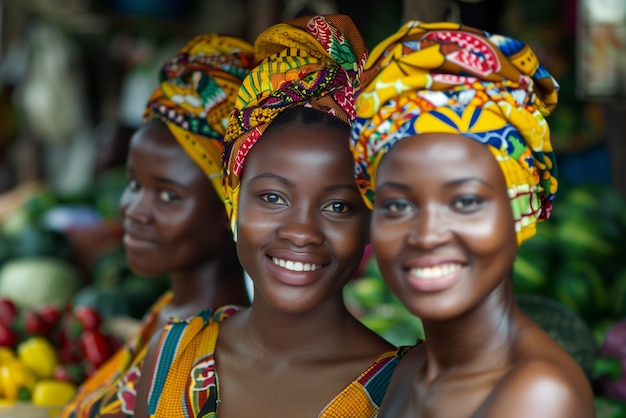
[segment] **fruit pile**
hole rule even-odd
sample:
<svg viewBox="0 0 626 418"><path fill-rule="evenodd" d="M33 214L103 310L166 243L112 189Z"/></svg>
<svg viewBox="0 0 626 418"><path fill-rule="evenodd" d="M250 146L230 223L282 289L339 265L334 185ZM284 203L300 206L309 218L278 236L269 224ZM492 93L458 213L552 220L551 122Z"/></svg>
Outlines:
<svg viewBox="0 0 626 418"><path fill-rule="evenodd" d="M80 384L97 370L119 347L119 341L102 331L102 320L100 314L94 309L87 306L68 307L59 310L54 304L47 304L35 309L21 308L8 298L0 296L0 398L6 402L23 401L30 401L37 406L47 407L62 406L72 398Z"/></svg>

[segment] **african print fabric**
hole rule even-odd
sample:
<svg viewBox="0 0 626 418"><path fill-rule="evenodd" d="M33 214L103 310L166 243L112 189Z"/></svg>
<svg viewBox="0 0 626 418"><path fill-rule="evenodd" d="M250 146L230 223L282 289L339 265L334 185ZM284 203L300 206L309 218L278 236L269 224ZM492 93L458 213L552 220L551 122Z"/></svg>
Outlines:
<svg viewBox="0 0 626 418"><path fill-rule="evenodd" d="M239 307L227 306L214 311L205 310L189 320L173 322L166 327L159 344L157 360L152 387L149 394L148 407L149 416L174 418L181 417L216 418L218 403L218 381L216 376L215 349L219 332L219 324L226 318L240 311ZM376 417L385 392L394 370L408 347L403 347L396 350L383 353L352 382L343 389L319 414L319 418L371 418Z"/></svg>
<svg viewBox="0 0 626 418"><path fill-rule="evenodd" d="M221 160L223 149L222 141L225 134L229 116L233 108L241 82L254 64L252 45L238 38L214 34L204 34L193 38L171 59L164 64L160 76L160 84L149 99L144 114L144 120L158 119L162 120L187 153L202 169L209 178L219 197L224 200L221 174L222 170Z"/></svg>
<svg viewBox="0 0 626 418"><path fill-rule="evenodd" d="M300 18L272 26L259 35L254 45L255 57L258 64L244 80L238 94L234 110L230 118L224 142L225 149L223 158L227 212L235 233L239 183L246 155L260 137L272 120L280 113L295 106L307 106L330 114L348 123L355 118L354 95L360 84L360 77L367 55L365 44L352 20L346 15L327 15Z"/></svg>
<svg viewBox="0 0 626 418"><path fill-rule="evenodd" d="M488 145L503 170L513 211L518 244L533 236L536 230L536 220L548 219L558 184L555 158L551 144L549 127L545 118L557 104L558 84L540 64L532 50L523 42L454 23L426 23L411 21L402 26L399 31L380 43L372 52L366 65L363 87L357 99L357 117L353 123L351 145L355 160L355 173L359 188L368 206L372 207L375 194L375 173L382 156L400 139L422 133L446 133L459 134Z"/></svg>

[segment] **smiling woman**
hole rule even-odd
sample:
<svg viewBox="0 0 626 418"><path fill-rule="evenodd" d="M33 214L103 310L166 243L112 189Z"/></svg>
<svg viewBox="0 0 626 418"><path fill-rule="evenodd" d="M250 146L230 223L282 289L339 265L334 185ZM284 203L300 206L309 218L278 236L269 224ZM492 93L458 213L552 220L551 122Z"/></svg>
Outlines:
<svg viewBox="0 0 626 418"><path fill-rule="evenodd" d="M189 317L206 308L228 304L249 305L242 268L238 260L223 201L224 194L221 185L221 154L226 124L241 80L252 65L252 45L233 37L208 34L195 37L175 56L163 66L160 85L153 93L145 109L145 122L132 137L127 162L128 183L120 202L120 212L124 229L123 241L129 266L135 273L145 276L170 276L171 289L158 300L145 317L140 330L82 386L77 396L63 411L63 417L125 417L132 414L135 406L136 385L142 373L149 342L170 321Z"/></svg>
<svg viewBox="0 0 626 418"><path fill-rule="evenodd" d="M250 308L238 311L229 307L204 312L194 318L167 326L161 340L151 346L146 363L154 366L153 379L142 379L138 388L138 401L135 413L139 416L181 416L257 417L262 414L277 417L375 417L387 384L402 353L352 317L343 302L343 288L358 269L367 241L370 214L357 189L348 142L349 125L354 115L354 92L359 86L360 70L366 56L364 44L353 22L343 14L302 18L270 27L255 42L255 54L259 62L242 84L225 139L225 199L231 223L236 233L238 257L254 283L254 299Z"/></svg>
<svg viewBox="0 0 626 418"><path fill-rule="evenodd" d="M588 380L578 364L517 306L512 287L512 270L518 247L535 235L537 223L549 217L558 183L548 124L545 118L557 104L558 84L538 62L532 50L522 42L453 23L423 23L410 21L374 49L366 66L369 81L360 92L351 143L359 185L365 202L374 208L371 229L372 244L383 278L407 309L422 320L426 342L411 349L399 363L380 410L380 417L437 417L478 418L507 417L586 418L594 416L593 394Z"/></svg>

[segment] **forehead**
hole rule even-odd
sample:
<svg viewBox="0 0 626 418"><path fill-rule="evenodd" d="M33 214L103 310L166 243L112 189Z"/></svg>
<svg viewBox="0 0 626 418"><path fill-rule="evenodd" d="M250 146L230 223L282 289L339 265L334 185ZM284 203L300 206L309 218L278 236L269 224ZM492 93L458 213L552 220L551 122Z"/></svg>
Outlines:
<svg viewBox="0 0 626 418"><path fill-rule="evenodd" d="M482 178L499 179L503 177L500 167L494 156L487 146L467 137L457 134L430 133L411 136L403 139L394 144L387 154L383 156L376 174L378 183L382 179L389 177L400 177L417 181L426 181L434 176L441 177L452 177L477 176Z"/></svg>
<svg viewBox="0 0 626 418"><path fill-rule="evenodd" d="M143 126L135 132L131 140L128 158L128 165L135 171L145 171L157 175L162 172L164 177L184 179L199 177L205 177L201 169L189 156L164 124L151 122Z"/></svg>
<svg viewBox="0 0 626 418"><path fill-rule="evenodd" d="M271 168L273 170L279 170L287 165L292 168L297 168L299 164L308 166L312 165L331 164L335 167L349 171L352 177L352 159L349 149L348 141L349 131L330 126L292 124L278 127L268 132L261 137L247 155L242 176L246 177L246 173L254 170ZM318 175L322 173L309 173L309 175Z"/></svg>

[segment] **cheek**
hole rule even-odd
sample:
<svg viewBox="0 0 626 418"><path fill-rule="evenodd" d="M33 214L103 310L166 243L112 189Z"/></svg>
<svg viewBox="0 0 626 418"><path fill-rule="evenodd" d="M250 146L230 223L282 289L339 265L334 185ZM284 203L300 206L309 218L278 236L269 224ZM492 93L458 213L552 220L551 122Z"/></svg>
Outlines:
<svg viewBox="0 0 626 418"><path fill-rule="evenodd" d="M468 222L464 225L458 227L466 229L467 245L473 248L476 254L488 256L494 253L499 252L505 249L512 248L516 250L517 246L516 236L514 228L514 223L511 214L502 210L483 217L475 222Z"/></svg>
<svg viewBox="0 0 626 418"><path fill-rule="evenodd" d="M405 241L404 235L406 234L407 229L392 227L387 224L381 223L374 218L371 229L371 242L373 251L382 274L387 278L392 278L391 272L395 265L395 261L399 256L402 250L402 246Z"/></svg>
<svg viewBox="0 0 626 418"><path fill-rule="evenodd" d="M132 200L132 195L130 191L126 188L125 188L120 198L118 205L118 209L121 216L125 216L125 213L129 205L131 204Z"/></svg>

